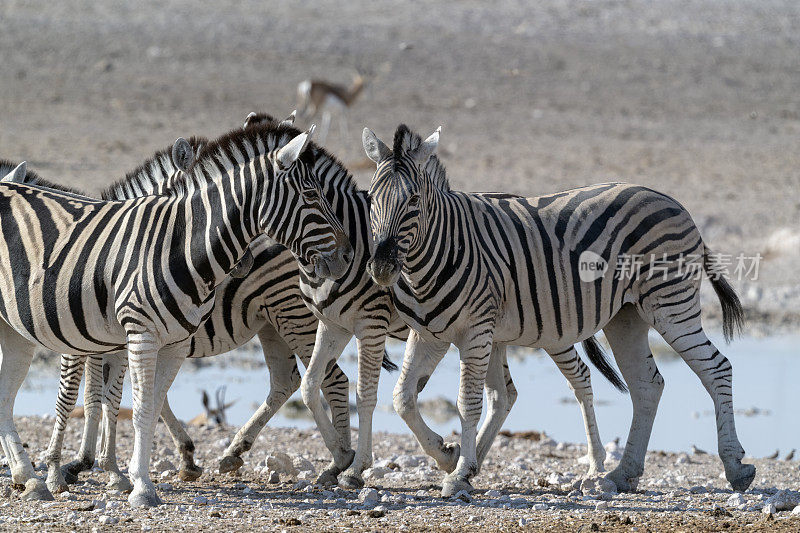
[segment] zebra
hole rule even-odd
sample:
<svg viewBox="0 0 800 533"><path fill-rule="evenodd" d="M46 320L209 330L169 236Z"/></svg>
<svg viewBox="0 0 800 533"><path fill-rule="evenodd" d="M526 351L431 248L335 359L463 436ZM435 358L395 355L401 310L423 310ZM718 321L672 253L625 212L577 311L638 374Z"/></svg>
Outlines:
<svg viewBox="0 0 800 533"><path fill-rule="evenodd" d="M220 137L195 161L188 141L178 138L173 148L173 158L186 173L171 195L145 197L121 202L98 200L60 190L7 181L0 182L0 302L0 441L10 466L13 483L24 485L23 499L52 499L44 482L36 476L13 423L13 401L28 369L37 344L53 351L86 355L119 352L127 346L133 386L135 444L129 470L135 487L127 500L134 506L156 506L160 500L148 472L155 420L168 388L188 350L190 339L212 310L216 286L227 277L254 238L263 232L290 248L309 275L338 276L347 265L351 251L343 229L320 194L319 183L312 178L313 153L305 150L314 128L279 146L272 141L277 135L266 128L253 128Z"/></svg>
<svg viewBox="0 0 800 533"><path fill-rule="evenodd" d="M648 329L653 326L699 377L715 404L720 457L728 480L735 490L744 491L754 479L755 466L742 463L744 451L735 432L731 365L706 336L700 321L700 268L692 277L680 260L691 257L707 273L722 305L726 341L743 325L743 309L727 280L713 274L717 265L686 209L671 197L644 187L619 183L600 184L533 198L504 194L464 193L450 189L444 167L434 154L439 138L439 129L425 140L400 124L391 149L365 127L362 138L365 151L377 166L369 188L371 225L375 248L367 268L377 284L392 288L396 310L412 328L401 373L393 395L395 409L407 423L426 452L439 460L448 452L440 447L441 439L420 418L415 399L451 342L460 349L461 368L458 407L462 420L461 447L456 469L444 479L442 495L473 490L470 481L477 471L483 442L476 443L476 426L481 414L482 392L493 357L508 344L542 348L553 356L603 329L627 385L633 402L633 418L623 458L607 476L622 491L633 489L643 472L645 455L663 383L648 345ZM616 265L617 259L646 255L663 259L665 265L647 265L628 276L604 275L599 266ZM589 261L600 269L591 272Z"/></svg>
<svg viewBox="0 0 800 533"><path fill-rule="evenodd" d="M315 341L317 320L303 302L299 292L297 262L289 251L261 236L250 244L253 259L249 275L243 280L228 278L217 289L217 299L211 315L195 335L190 348L189 357L205 357L222 353L242 345L255 335L259 337L269 371L271 385L268 397L250 421L239 431L226 452L220 466L221 473L234 470L243 464L240 455L251 447L260 431L272 416L299 387L300 377L294 354L307 366ZM75 482L78 472L91 468L94 464L100 396L105 385L102 447L98 465L110 474L109 488L129 491L129 483L117 466L115 448L116 417L122 392L122 382L126 368L126 358L109 355L86 358L85 428L78 459L65 466L63 476L60 467L61 444L68 416L74 406L82 374L83 356L63 355L54 433L48 453L48 488L54 492L66 490L68 482ZM164 194L176 175L168 150L163 150L123 179L100 194L105 199L123 200L156 192ZM350 382L337 364L324 378L323 393L330 406L333 424L345 440L350 438L348 395ZM161 414L175 443L181 460L179 475L184 480L198 479L203 470L193 462L194 444L170 409L166 398ZM333 463L319 476L318 483L331 483L342 470ZM251 113L245 121L245 128L261 123L278 122L268 115ZM193 138L189 142L198 149L209 142L205 139ZM381 365L388 370L396 369L387 356ZM295 118L293 113L278 125L290 126ZM42 178L28 177L27 182Z"/></svg>

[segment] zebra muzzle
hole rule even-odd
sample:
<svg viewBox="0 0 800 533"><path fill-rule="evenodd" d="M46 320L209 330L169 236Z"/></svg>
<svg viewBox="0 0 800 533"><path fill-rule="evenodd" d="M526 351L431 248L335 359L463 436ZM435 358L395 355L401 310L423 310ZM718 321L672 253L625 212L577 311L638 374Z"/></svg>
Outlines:
<svg viewBox="0 0 800 533"><path fill-rule="evenodd" d="M320 254L313 259L314 269L315 275L319 278L327 278L336 279L345 274L353 258L353 248L346 239L336 249L330 252Z"/></svg>
<svg viewBox="0 0 800 533"><path fill-rule="evenodd" d="M378 285L387 287L393 285L397 280L399 278L400 270L399 266L394 262L379 260L373 258L367 261L367 272Z"/></svg>

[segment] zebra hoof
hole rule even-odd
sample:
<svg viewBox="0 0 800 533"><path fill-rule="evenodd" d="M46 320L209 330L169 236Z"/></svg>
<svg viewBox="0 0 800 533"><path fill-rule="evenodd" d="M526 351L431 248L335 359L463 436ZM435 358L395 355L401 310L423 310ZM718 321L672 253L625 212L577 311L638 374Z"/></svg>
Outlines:
<svg viewBox="0 0 800 533"><path fill-rule="evenodd" d="M20 497L22 500L31 501L53 501L54 497L42 480L37 478L33 478L26 481L24 490Z"/></svg>
<svg viewBox="0 0 800 533"><path fill-rule="evenodd" d="M239 469L243 465L244 461L238 456L226 456L220 461L219 468L219 473L224 473L233 472Z"/></svg>
<svg viewBox="0 0 800 533"><path fill-rule="evenodd" d="M179 479L183 481L194 481L198 479L203 473L203 469L195 464L190 464L192 465L187 465L181 468L178 474Z"/></svg>
<svg viewBox="0 0 800 533"><path fill-rule="evenodd" d="M50 490L52 494L58 494L70 490L62 475L60 469L50 469L45 483L48 489Z"/></svg>
<svg viewBox="0 0 800 533"><path fill-rule="evenodd" d="M460 492L464 491L471 494L474 490L473 486L466 480L456 477L448 475L445 478L443 482L442 493L441 492L443 498L450 498L456 495Z"/></svg>
<svg viewBox="0 0 800 533"><path fill-rule="evenodd" d="M756 469L755 465L749 464L741 464L739 471L735 474L730 476L726 475L733 489L737 492L743 492L747 490L754 478L756 473ZM730 478L734 476L734 480Z"/></svg>
<svg viewBox="0 0 800 533"><path fill-rule="evenodd" d="M355 490L360 489L364 487L365 483L361 476L354 472L346 472L341 475L339 482L339 487L350 490Z"/></svg>
<svg viewBox="0 0 800 533"><path fill-rule="evenodd" d="M460 445L457 443L446 443L442 445L441 450L444 457L441 461L437 459L437 466L442 470L449 474L455 471L460 455Z"/></svg>
<svg viewBox="0 0 800 533"><path fill-rule="evenodd" d="M117 475L112 477L106 485L106 488L110 490L118 490L122 492L130 492L133 490L133 486L131 482L123 475Z"/></svg>
<svg viewBox="0 0 800 533"><path fill-rule="evenodd" d="M606 475L606 479L612 481L616 487L618 493L635 491L638 485L639 477L629 477L625 472L618 469L616 469Z"/></svg>
<svg viewBox="0 0 800 533"><path fill-rule="evenodd" d="M332 469L327 469L320 474L316 480L315 483L324 487L334 486L338 483L337 477L336 470Z"/></svg>
<svg viewBox="0 0 800 533"><path fill-rule="evenodd" d="M154 507L160 505L162 502L151 483L148 487L137 490L138 486L129 496L128 499L129 504L134 507Z"/></svg>

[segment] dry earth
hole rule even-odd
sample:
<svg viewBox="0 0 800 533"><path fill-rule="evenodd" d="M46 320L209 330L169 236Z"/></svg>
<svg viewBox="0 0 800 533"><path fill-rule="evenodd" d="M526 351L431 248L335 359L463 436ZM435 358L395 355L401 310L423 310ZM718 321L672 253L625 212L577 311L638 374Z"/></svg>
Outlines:
<svg viewBox="0 0 800 533"><path fill-rule="evenodd" d="M510 530L591 531L797 531L800 527L800 512L790 511L800 503L799 461L755 460L758 470L752 489L741 495L734 494L720 475L723 469L717 456L680 454L655 451L648 453L645 473L635 494L604 493L600 484L581 483L588 467L580 462L586 446L555 442L545 436L538 441L500 435L475 481L474 498L445 500L439 496L443 474L422 452L412 436L381 433L375 435L375 467L367 472L367 486L375 490L350 491L313 486L313 481L330 457L316 431L270 428L262 432L237 475L219 475L214 470L235 429L214 427L187 428L197 444L197 461L207 471L195 482L179 481L173 467L178 462L163 424L158 425L151 471L165 504L155 509L131 509L123 493L105 491L106 474L97 471L81 474L79 484L50 503L20 501L10 482L7 466L0 469L0 529L65 531L114 528L148 531L213 529L311 531L323 530L382 531L436 530L441 531L506 531ZM53 418L23 417L16 419L20 433L42 475L44 456ZM133 427L127 420L120 423L120 459L127 464L132 449ZM79 446L80 424L74 419L66 435L65 459L72 459ZM790 509L768 515L762 511L780 489ZM606 467L614 467L620 451L610 442ZM279 472L280 482L269 483L271 471ZM291 466L280 455L288 452Z"/></svg>

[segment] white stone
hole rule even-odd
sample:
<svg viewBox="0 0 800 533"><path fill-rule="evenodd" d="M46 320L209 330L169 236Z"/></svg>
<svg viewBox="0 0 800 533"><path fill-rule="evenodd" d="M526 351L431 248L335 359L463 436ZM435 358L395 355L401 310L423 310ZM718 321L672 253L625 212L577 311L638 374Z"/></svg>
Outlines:
<svg viewBox="0 0 800 533"><path fill-rule="evenodd" d="M793 509L791 514L793 515L800 516L800 504Z"/></svg>
<svg viewBox="0 0 800 533"><path fill-rule="evenodd" d="M740 493L733 494L727 499L726 504L731 507L738 507L746 503L744 496Z"/></svg>
<svg viewBox="0 0 800 533"><path fill-rule="evenodd" d="M762 508L762 513L766 515L771 515L775 514L776 510L775 504L773 503L769 503Z"/></svg>
<svg viewBox="0 0 800 533"><path fill-rule="evenodd" d="M116 517L112 517L107 515L101 515L98 519L99 522L104 525L110 525L117 524L120 520Z"/></svg>
<svg viewBox="0 0 800 533"><path fill-rule="evenodd" d="M301 472L317 472L312 462L305 458L301 456L294 456L292 459L292 466L297 470Z"/></svg>
<svg viewBox="0 0 800 533"><path fill-rule="evenodd" d="M271 471L292 476L297 476L298 472L294 465L291 457L284 453L281 452L277 452L271 455L266 458L267 468Z"/></svg>
<svg viewBox="0 0 800 533"><path fill-rule="evenodd" d="M174 464L170 461L162 458L154 463L153 468L156 472L162 472L170 470L174 471L177 470Z"/></svg>
<svg viewBox="0 0 800 533"><path fill-rule="evenodd" d="M373 488L367 488L362 489L359 493L358 497L359 501L363 503L368 502L373 502L377 501L379 497L377 491Z"/></svg>
<svg viewBox="0 0 800 533"><path fill-rule="evenodd" d="M168 483L159 483L157 484L156 485L157 489L161 490L162 491L171 491L173 488L172 484Z"/></svg>
<svg viewBox="0 0 800 533"><path fill-rule="evenodd" d="M363 479L372 479L374 480L381 479L387 474L391 473L393 471L389 468L380 466L376 466L364 470L363 475Z"/></svg>
<svg viewBox="0 0 800 533"><path fill-rule="evenodd" d="M607 501L600 501L595 504L595 510L605 509L609 507L609 502Z"/></svg>
<svg viewBox="0 0 800 533"><path fill-rule="evenodd" d="M767 504L774 504L776 511L783 511L793 509L798 505L800 505L800 493L789 490L781 490L767 500Z"/></svg>
<svg viewBox="0 0 800 533"><path fill-rule="evenodd" d="M420 457L411 455L400 455L394 462L402 468L411 468L419 466L421 463Z"/></svg>
<svg viewBox="0 0 800 533"><path fill-rule="evenodd" d="M543 511L548 510L548 505L543 503L536 503L531 506L532 510L537 511Z"/></svg>
<svg viewBox="0 0 800 533"><path fill-rule="evenodd" d="M494 498L492 499L500 498L502 494L501 495L500 491L493 489L489 489L491 490L486 491L485 496L488 498Z"/></svg>

